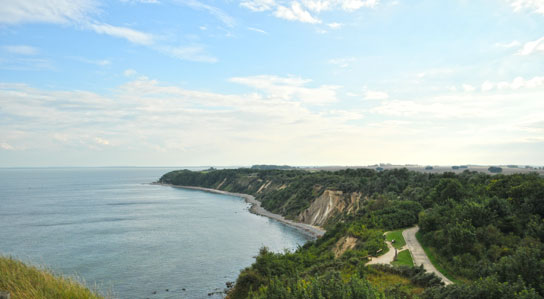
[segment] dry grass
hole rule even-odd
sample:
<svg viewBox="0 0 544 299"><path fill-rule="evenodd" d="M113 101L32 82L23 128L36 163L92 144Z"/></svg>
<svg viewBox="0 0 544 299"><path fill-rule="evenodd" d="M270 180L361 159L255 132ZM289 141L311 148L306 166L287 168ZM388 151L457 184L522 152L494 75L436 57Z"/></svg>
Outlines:
<svg viewBox="0 0 544 299"><path fill-rule="evenodd" d="M0 290L9 292L12 298L35 298L39 299L54 298L65 299L72 298L87 298L92 299L105 298L92 291L82 284L73 279L55 275L49 271L27 265L20 261L0 256Z"/></svg>

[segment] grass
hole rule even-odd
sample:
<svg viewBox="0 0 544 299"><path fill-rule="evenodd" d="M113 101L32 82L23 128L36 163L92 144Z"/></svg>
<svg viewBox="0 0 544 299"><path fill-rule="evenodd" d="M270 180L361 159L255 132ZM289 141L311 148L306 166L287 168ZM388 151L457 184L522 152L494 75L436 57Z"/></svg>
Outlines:
<svg viewBox="0 0 544 299"><path fill-rule="evenodd" d="M391 263L394 265L400 265L413 266L413 262L412 257L409 251L410 250L404 250L399 252L398 252L396 260Z"/></svg>
<svg viewBox="0 0 544 299"><path fill-rule="evenodd" d="M387 233L386 236L386 240L392 242L390 241L395 240L395 242L391 244L396 248L399 249L406 245L406 243L402 235L402 231L405 229L401 229L401 230L392 231Z"/></svg>
<svg viewBox="0 0 544 299"><path fill-rule="evenodd" d="M34 298L39 299L54 298L65 299L72 298L77 299L81 298L90 299L102 299L105 298L92 291L82 284L73 279L55 275L49 271L27 265L20 261L10 258L0 256L0 290L9 292L12 298Z"/></svg>
<svg viewBox="0 0 544 299"><path fill-rule="evenodd" d="M376 270L372 271L371 269L370 273L365 274L365 278L375 287L380 291L384 291L392 286L401 286L401 290L402 289L413 295L418 295L422 293L424 289L421 287L414 285L408 278L395 274L390 273L386 273Z"/></svg>
<svg viewBox="0 0 544 299"><path fill-rule="evenodd" d="M453 282L457 284L461 282L460 280L456 278L452 275L443 267L439 261L438 256L433 248L429 247L424 241L420 232L419 231L416 233L416 237L418 241L421 245L424 250L425 253L435 268L447 278Z"/></svg>

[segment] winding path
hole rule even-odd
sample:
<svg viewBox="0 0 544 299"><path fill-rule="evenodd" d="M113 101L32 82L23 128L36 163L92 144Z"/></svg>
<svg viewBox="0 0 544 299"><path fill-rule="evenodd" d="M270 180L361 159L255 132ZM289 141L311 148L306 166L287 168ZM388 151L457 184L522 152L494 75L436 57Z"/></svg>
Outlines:
<svg viewBox="0 0 544 299"><path fill-rule="evenodd" d="M409 250L412 256L414 264L417 266L423 264L423 266L427 272L431 272L435 274L442 279L445 284L448 285L453 283L435 268L424 251L422 247L416 238L416 234L420 228L417 226L414 227L410 228L403 231L402 234L406 242L406 246Z"/></svg>
<svg viewBox="0 0 544 299"><path fill-rule="evenodd" d="M377 264L389 264L394 261L395 255L395 249L389 241L386 241L387 247L388 245L389 250L388 252L382 255L377 257L373 257L370 261L366 263L366 265Z"/></svg>

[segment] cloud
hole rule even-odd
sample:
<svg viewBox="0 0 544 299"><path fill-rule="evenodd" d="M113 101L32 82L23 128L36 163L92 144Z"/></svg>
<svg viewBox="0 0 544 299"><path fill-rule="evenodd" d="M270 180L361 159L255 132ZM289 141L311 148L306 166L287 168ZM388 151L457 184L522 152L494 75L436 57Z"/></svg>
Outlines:
<svg viewBox="0 0 544 299"><path fill-rule="evenodd" d="M301 0L305 7L314 12L328 11L336 9L341 9L345 11L351 12L359 9L364 7L371 8L375 7L379 2L379 0Z"/></svg>
<svg viewBox="0 0 544 299"><path fill-rule="evenodd" d="M127 69L123 72L124 76L129 77L131 77L137 74L137 73L138 72L133 69Z"/></svg>
<svg viewBox="0 0 544 299"><path fill-rule="evenodd" d="M260 12L270 10L277 5L275 0L251 0L247 1L242 1L239 5L248 9L256 12Z"/></svg>
<svg viewBox="0 0 544 299"><path fill-rule="evenodd" d="M472 92L476 90L477 89L473 86L469 84L464 84L461 86L464 91L467 92Z"/></svg>
<svg viewBox="0 0 544 299"><path fill-rule="evenodd" d="M345 0L341 1L337 1L341 3L340 5L344 10L349 11L354 11L359 9L363 7L372 8L374 8L379 2L379 0L363 0L365 1L359 0Z"/></svg>
<svg viewBox="0 0 544 299"><path fill-rule="evenodd" d="M111 61L107 59L100 59L94 60L96 59L90 59L82 57L74 56L76 57L69 57L71 58L78 61L89 64L100 66L107 66L111 64Z"/></svg>
<svg viewBox="0 0 544 299"><path fill-rule="evenodd" d="M380 91L378 91L366 90L364 96L365 99L370 100L384 100L389 98L389 97L388 93Z"/></svg>
<svg viewBox="0 0 544 299"><path fill-rule="evenodd" d="M544 1L540 0L509 0L510 3L515 12L518 12L524 10L529 10L535 13L544 15Z"/></svg>
<svg viewBox="0 0 544 299"><path fill-rule="evenodd" d="M121 2L132 3L139 3L150 4L154 4L161 3L157 0L120 0Z"/></svg>
<svg viewBox="0 0 544 299"><path fill-rule="evenodd" d="M247 29L249 30L263 34L268 34L267 32L261 29L252 27L248 27Z"/></svg>
<svg viewBox="0 0 544 299"><path fill-rule="evenodd" d="M518 53L518 55L523 55L521 56L534 54L540 52L544 52L544 37L543 37L536 40L525 43Z"/></svg>
<svg viewBox="0 0 544 299"><path fill-rule="evenodd" d="M89 24L88 27L94 31L100 34L104 34L109 35L115 37L123 38L133 43L143 45L149 45L153 44L153 35L145 33L125 27L114 26L109 24L105 24Z"/></svg>
<svg viewBox="0 0 544 299"><path fill-rule="evenodd" d="M163 46L158 49L164 53L168 55L177 59L190 61L210 63L214 63L219 60L215 57L211 56L206 53L203 47L199 46L180 46L176 47L168 46Z"/></svg>
<svg viewBox="0 0 544 299"><path fill-rule="evenodd" d="M214 6L209 5L196 0L176 0L175 2L185 5L197 10L202 10L206 11L218 19L222 22L229 27L234 27L236 23L235 19L233 18L222 10Z"/></svg>
<svg viewBox="0 0 544 299"><path fill-rule="evenodd" d="M332 29L338 29L342 27L343 25L343 24L335 22L331 23L328 23L327 26Z"/></svg>
<svg viewBox="0 0 544 299"><path fill-rule="evenodd" d="M370 164L377 161L454 164L460 164L456 161L472 161L480 163L498 163L515 158L511 150L500 157L497 151L490 148L497 144L529 143L530 149L518 151L519 157L533 163L542 162L541 145L533 147L535 140L542 140L542 113L544 109L541 89L518 89L515 93L505 89L500 93L459 93L410 99L367 102L364 106L315 106L312 100L332 90L331 100L336 100L335 89L322 85L313 85L310 79L291 76L283 77L268 75L232 78L231 82L251 87L255 90L248 93L219 93L187 89L141 76L134 78L103 95L87 91L40 89L24 84L0 83L0 102L3 120L0 124L1 147L9 147L19 150L0 157L0 164L17 166L33 164L90 165L215 165L245 165L257 162L311 165L322 164ZM490 155L498 155L491 160Z"/></svg>
<svg viewBox="0 0 544 299"><path fill-rule="evenodd" d="M496 48L497 47L504 48L516 48L522 45L521 44L519 41L515 40L508 43L495 43Z"/></svg>
<svg viewBox="0 0 544 299"><path fill-rule="evenodd" d="M486 81L482 84L481 89L483 91L490 91L495 89L498 90L510 90L527 89L531 89L535 88L544 87L544 76L537 76L530 79L525 79L522 77L517 77L510 82L506 81L496 82Z"/></svg>
<svg viewBox="0 0 544 299"><path fill-rule="evenodd" d="M29 55L29 56L38 54L39 50L36 48L31 46L23 45L8 45L1 47L6 51L14 54L23 55Z"/></svg>
<svg viewBox="0 0 544 299"><path fill-rule="evenodd" d="M0 142L0 149L7 150L15 150L15 148L9 144L4 142Z"/></svg>
<svg viewBox="0 0 544 299"><path fill-rule="evenodd" d="M307 11L302 7L300 3L296 2L292 2L290 7L279 5L276 9L274 14L276 17L292 21L297 21L305 23L310 23L312 24L321 23L321 20L315 18Z"/></svg>
<svg viewBox="0 0 544 299"><path fill-rule="evenodd" d="M340 10L348 12L352 12L364 7L369 8L374 8L379 2L379 0L307 0L293 1L263 0L245 0L240 3L241 6L255 12L274 11L273 15L280 18L292 21L297 21L305 23L316 24L323 23L320 19L311 14L313 13L318 14L325 11ZM327 26L333 29L338 29L343 25L335 22L327 24ZM323 29L319 31L323 34Z"/></svg>
<svg viewBox="0 0 544 299"><path fill-rule="evenodd" d="M235 77L228 80L231 82L237 83L252 87L264 92L265 97L286 100L296 100L306 103L319 105L337 102L336 91L340 86L324 85L313 88L304 86L311 82L311 80L298 77L282 77L267 75L258 75L260 76L242 77Z"/></svg>
<svg viewBox="0 0 544 299"><path fill-rule="evenodd" d="M0 58L0 69L8 70L23 71L29 71L50 70L54 70L54 65L50 60L42 58L16 57L18 58L14 58L6 59Z"/></svg>
<svg viewBox="0 0 544 299"><path fill-rule="evenodd" d="M108 140L97 137L95 137L94 140L97 144L104 145L110 145L110 142Z"/></svg>
<svg viewBox="0 0 544 299"><path fill-rule="evenodd" d="M10 24L33 23L61 23L80 22L86 20L89 14L95 11L97 6L96 2L92 0L51 0L47 1L35 0L18 0L16 1L3 1L0 11L0 23Z"/></svg>
<svg viewBox="0 0 544 299"><path fill-rule="evenodd" d="M345 58L338 58L330 59L328 62L331 64L336 65L339 67L344 68L349 67L351 63L356 61L357 60L353 57L347 57Z"/></svg>

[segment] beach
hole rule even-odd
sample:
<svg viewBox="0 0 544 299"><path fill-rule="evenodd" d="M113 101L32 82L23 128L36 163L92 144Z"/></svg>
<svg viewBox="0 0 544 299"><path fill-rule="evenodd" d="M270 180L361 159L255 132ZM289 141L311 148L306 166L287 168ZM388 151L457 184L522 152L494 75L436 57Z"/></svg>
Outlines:
<svg viewBox="0 0 544 299"><path fill-rule="evenodd" d="M281 215L273 213L261 207L261 202L257 200L254 196L248 194L238 193L229 192L216 189L192 186L184 186L168 184L158 183L158 182L153 184L155 184L179 188L196 190L227 195L239 197L244 199L247 203L251 204L250 211L255 214L267 217L283 223L299 230L305 234L314 238L318 238L324 235L326 231L323 228L303 223L293 221L285 218Z"/></svg>

